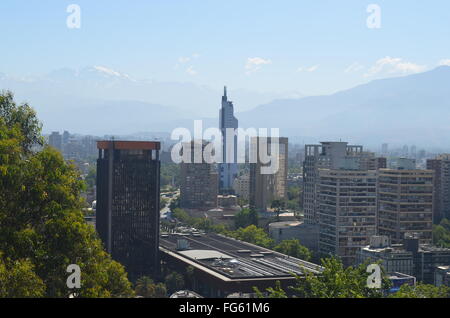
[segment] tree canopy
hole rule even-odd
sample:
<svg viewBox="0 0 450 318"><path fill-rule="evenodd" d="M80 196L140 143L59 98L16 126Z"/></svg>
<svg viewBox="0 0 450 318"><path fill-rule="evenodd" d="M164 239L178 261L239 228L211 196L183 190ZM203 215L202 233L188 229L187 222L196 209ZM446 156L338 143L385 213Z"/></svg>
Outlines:
<svg viewBox="0 0 450 318"><path fill-rule="evenodd" d="M0 279L2 288L0 292L11 297L43 296L52 297L67 297L75 292L81 297L124 297L134 295L123 266L116 262L105 252L94 228L85 222L83 217L81 191L85 186L79 173L73 165L66 163L60 153L48 146L37 152L30 151L34 145L41 143L40 124L31 108L27 105L17 106L12 99L12 93L0 94L0 261ZM78 264L81 269L81 289L74 291L67 288L66 281L69 274L66 270L69 264ZM21 272L23 279L19 279Z"/></svg>
<svg viewBox="0 0 450 318"><path fill-rule="evenodd" d="M249 225L253 225L258 226L258 216L257 212L253 209L245 208L243 208L240 212L236 213L234 217L235 227L236 229L248 227Z"/></svg>
<svg viewBox="0 0 450 318"><path fill-rule="evenodd" d="M270 248L274 246L274 242L265 231L261 228L259 228L254 225L251 225L245 228L240 228L235 231L229 232L226 234L236 239L244 241L263 247Z"/></svg>
<svg viewBox="0 0 450 318"><path fill-rule="evenodd" d="M440 223L439 225L434 226L433 231L433 240L435 245L442 247L450 248L450 220L446 219L443 219Z"/></svg>
<svg viewBox="0 0 450 318"><path fill-rule="evenodd" d="M299 241L295 239L290 239L292 240L284 240L274 247L274 250L281 253L297 258L308 261L310 261L312 257L312 255L311 251L307 248L305 246L301 245Z"/></svg>

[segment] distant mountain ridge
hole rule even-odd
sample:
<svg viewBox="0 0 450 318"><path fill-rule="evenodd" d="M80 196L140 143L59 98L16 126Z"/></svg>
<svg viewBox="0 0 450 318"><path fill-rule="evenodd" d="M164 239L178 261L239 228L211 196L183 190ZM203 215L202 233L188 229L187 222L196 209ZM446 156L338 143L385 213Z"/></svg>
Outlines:
<svg viewBox="0 0 450 318"><path fill-rule="evenodd" d="M376 144L381 142L402 143L443 146L447 147L450 143L450 66L442 66L427 72L401 77L378 80L327 96L317 96L291 100L276 100L272 102L258 107L250 111L237 114L241 125L249 127L281 127L281 134L289 136L302 136L319 139L339 139Z"/></svg>
<svg viewBox="0 0 450 318"><path fill-rule="evenodd" d="M274 99L251 110L236 113L241 128L280 128L281 135L307 142L317 142L323 140L346 140L367 145L379 145L383 142L433 147L450 147L450 66L442 66L433 70L408 76L378 80L330 95L305 97L293 99ZM143 131L171 132L176 127L192 128L194 119L204 119L204 127L217 127L218 121L216 116L220 103L220 93L188 83L154 83L148 87L146 82L137 81L128 75L101 67L91 67L78 71L63 69L51 73L40 79L27 78L15 79L0 73L0 89L12 89L18 102L27 101L37 110L46 130L65 130L86 134L127 134ZM145 100L141 94L153 94L151 90L159 91L161 95L180 95L185 105L161 103L157 100ZM213 109L211 117L200 116L191 105L207 105ZM230 95L238 111L243 102L232 91Z"/></svg>

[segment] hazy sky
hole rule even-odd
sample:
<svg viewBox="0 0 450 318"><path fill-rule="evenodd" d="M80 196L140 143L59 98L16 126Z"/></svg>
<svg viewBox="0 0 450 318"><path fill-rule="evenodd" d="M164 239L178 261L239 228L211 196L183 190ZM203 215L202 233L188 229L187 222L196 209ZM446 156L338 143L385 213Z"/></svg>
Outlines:
<svg viewBox="0 0 450 318"><path fill-rule="evenodd" d="M63 67L78 68L95 65L125 73L134 78L162 81L192 82L217 88L226 84L234 88L245 88L250 90L312 94L329 93L377 78L420 72L442 64L450 64L450 0L422 1L398 0L381 1L347 0L343 1L259 0L113 0L0 0L0 72L17 76L44 74ZM65 11L71 3L81 7L81 29L68 29L66 22L69 14ZM370 29L367 25L369 4L377 4L381 10L381 28Z"/></svg>

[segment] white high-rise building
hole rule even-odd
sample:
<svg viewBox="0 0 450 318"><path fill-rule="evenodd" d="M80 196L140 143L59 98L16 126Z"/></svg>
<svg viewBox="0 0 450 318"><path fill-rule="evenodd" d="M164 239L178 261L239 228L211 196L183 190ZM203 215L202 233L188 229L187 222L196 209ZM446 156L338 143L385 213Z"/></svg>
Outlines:
<svg viewBox="0 0 450 318"><path fill-rule="evenodd" d="M234 114L233 102L228 101L226 87L224 87L224 94L222 97L222 105L219 116L219 124L222 135L222 149L223 163L219 164L219 173L220 177L219 184L219 189L220 193L227 193L233 191L233 184L238 172L237 159L237 137L236 133L231 134L230 133L227 139L227 129L233 129L235 133L238 127L238 121Z"/></svg>

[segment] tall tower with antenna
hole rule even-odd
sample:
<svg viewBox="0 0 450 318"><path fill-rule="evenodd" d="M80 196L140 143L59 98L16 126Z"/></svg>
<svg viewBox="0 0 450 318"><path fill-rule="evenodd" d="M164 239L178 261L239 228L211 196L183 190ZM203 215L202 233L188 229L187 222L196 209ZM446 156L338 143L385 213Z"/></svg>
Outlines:
<svg viewBox="0 0 450 318"><path fill-rule="evenodd" d="M222 97L222 103L219 116L219 125L222 135L222 153L223 159L221 164L219 164L219 192L222 194L232 193L234 179L236 178L238 172L237 159L237 135L228 133L227 130L230 132L232 128L236 133L238 126L238 121L234 114L234 107L232 102L228 100L226 85L224 88L224 94Z"/></svg>

